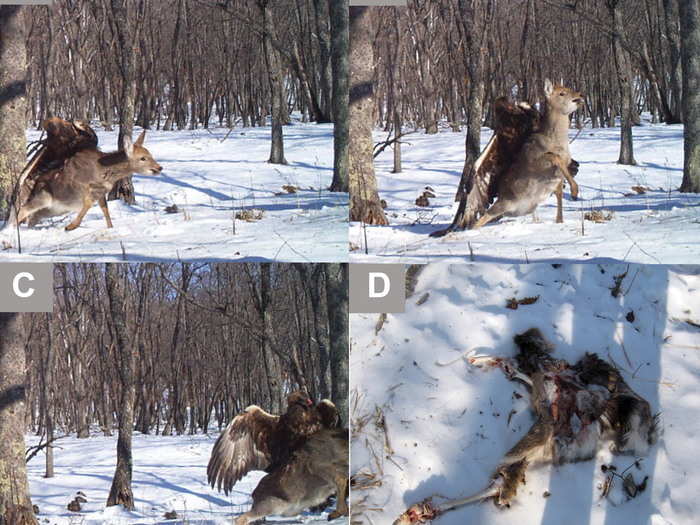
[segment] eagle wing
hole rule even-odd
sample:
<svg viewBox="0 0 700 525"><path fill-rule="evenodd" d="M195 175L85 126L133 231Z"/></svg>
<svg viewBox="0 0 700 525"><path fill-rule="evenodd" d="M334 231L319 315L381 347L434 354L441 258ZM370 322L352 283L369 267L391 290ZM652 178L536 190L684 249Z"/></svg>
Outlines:
<svg viewBox="0 0 700 525"><path fill-rule="evenodd" d="M463 199L467 201L460 224L467 228L471 228L476 221L494 201L498 194L498 186L501 178L515 162L524 143L539 125L540 116L539 111L525 103L513 104L504 97L500 97L494 103L495 131L485 148L477 159L472 167L466 183Z"/></svg>
<svg viewBox="0 0 700 525"><path fill-rule="evenodd" d="M264 470L271 464L271 441L279 420L279 416L272 415L256 406L250 406L241 414L235 417L219 437L214 446L207 468L208 481L211 486L224 491L227 496L233 486L249 472L255 470Z"/></svg>
<svg viewBox="0 0 700 525"><path fill-rule="evenodd" d="M38 177L45 173L62 169L66 161L80 151L89 148L97 148L98 141L97 136L87 122L79 120L67 121L56 117L43 120L41 126L46 133L46 138L40 141L31 158L20 175L16 186L15 199L8 223L13 222L16 215L17 210L25 204L29 197Z"/></svg>

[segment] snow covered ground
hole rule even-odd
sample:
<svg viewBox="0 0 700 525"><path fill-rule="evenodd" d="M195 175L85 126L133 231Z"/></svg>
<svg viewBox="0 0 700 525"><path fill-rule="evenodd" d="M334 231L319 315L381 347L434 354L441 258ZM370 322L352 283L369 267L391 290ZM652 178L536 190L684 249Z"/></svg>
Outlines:
<svg viewBox="0 0 700 525"><path fill-rule="evenodd" d="M570 147L573 157L581 163L577 178L580 188L580 200L573 202L565 191L564 224L555 224L556 200L553 195L538 208L539 223L533 223L532 216L502 219L477 231L456 232L442 238L430 238L428 234L451 224L457 204L453 201L464 163L465 134L442 130L438 135L426 135L421 132L408 135L403 146L403 174L392 174L393 154L389 147L375 161L380 197L388 203L389 227L366 227L366 233L359 223L351 223L350 241L354 249L350 256L352 261L389 261L402 262L463 261L473 253L473 260L486 262L573 261L601 262L608 260L650 263L685 263L700 260L700 194L680 194L683 159L682 125L645 124L633 129L636 167L616 165L619 153L620 129L584 129ZM593 210L612 212L612 220L602 223L583 221L584 214ZM426 209L417 207L414 202L427 185L437 194ZM485 127L482 131L482 147L493 133ZM375 141L386 140L386 134L377 131ZM645 194L636 194L634 186L645 188ZM574 137L578 131L572 129L569 136Z"/></svg>
<svg viewBox="0 0 700 525"><path fill-rule="evenodd" d="M328 192L333 173L332 125L306 124L296 121L284 129L287 166L269 164L270 128L236 128L228 135L229 129L185 131L148 131L145 145L165 170L158 176L134 175L137 204L129 207L120 201L108 203L115 228L108 230L98 205L92 208L79 228L71 232L63 231L74 215L45 220L34 229L20 228L22 254L18 254L15 231L0 234L3 244L9 242L13 248L0 250L0 260L91 262L115 260L225 260L322 262L347 261L348 234L348 194ZM105 151L115 151L118 131L108 132L98 129L100 147ZM255 223L236 219L234 232L234 215L246 209L263 210L264 217ZM177 205L179 213L167 214L164 208ZM29 140L37 140L40 134L33 130L27 133ZM283 186L298 187L297 193L287 193Z"/></svg>
<svg viewBox="0 0 700 525"><path fill-rule="evenodd" d="M134 468L132 485L136 508L132 513L120 507L105 508L116 463L116 437L93 436L88 439L67 438L56 441L55 460L55 478L44 479L44 457L41 452L28 465L32 502L40 508L39 522L48 525L126 525L130 524L231 525L232 517L247 511L252 503L250 495L264 473L253 472L238 483L228 497L207 486L206 468L210 453L218 434L212 431L211 436L201 435L172 437L135 434L133 445ZM297 519L269 517L268 521L275 523L327 523L327 515L333 508L319 514L305 514ZM88 499L80 513L69 512L66 507L80 490ZM164 514L175 510L179 519L165 520ZM339 518L331 522L338 525L349 523L347 518ZM27 436L28 445L37 444L36 436Z"/></svg>
<svg viewBox="0 0 700 525"><path fill-rule="evenodd" d="M480 347L479 352L508 356L515 352L512 336L536 326L556 345L555 356L574 361L590 350L617 364L630 386L649 401L653 410L661 412L664 435L640 465L630 469L637 483L649 474L648 488L636 498L625 502L619 481L613 488L613 503L601 497L602 465L613 463L620 471L634 463L634 456L614 456L606 447L594 460L556 467L544 466L528 469L527 480L510 509L499 510L490 501L452 511L433 521L437 525L462 525L466 523L572 525L597 524L697 524L700 513L700 459L696 442L700 431L700 267L613 264L607 265L429 265L424 269L403 314L389 314L380 328L377 315L351 315L351 405L353 425L352 473L370 489L353 491L353 511L362 524L389 524L410 505L434 494L452 498L468 496L484 488L505 453L524 435L532 422L525 388L507 380L499 370L472 369L460 356L469 349ZM539 297L535 303L512 310L504 307L509 298ZM610 294L616 277L625 273L617 299Z"/></svg>

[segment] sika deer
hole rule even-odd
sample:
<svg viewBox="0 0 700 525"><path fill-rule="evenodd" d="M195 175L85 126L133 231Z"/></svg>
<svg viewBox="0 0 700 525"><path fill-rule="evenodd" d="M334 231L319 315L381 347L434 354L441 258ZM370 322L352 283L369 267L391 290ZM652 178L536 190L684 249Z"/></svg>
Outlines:
<svg viewBox="0 0 700 525"><path fill-rule="evenodd" d="M547 79L545 85L547 110L544 121L538 131L532 134L524 145L517 160L499 182L497 200L472 227L476 229L502 216L521 216L534 212L537 206L552 194L556 192L558 205L556 223L563 223L562 200L564 178L569 182L573 199L578 198L578 187L569 171L571 160L568 144L569 115L578 109L584 103L581 94L563 86L555 86Z"/></svg>
<svg viewBox="0 0 700 525"><path fill-rule="evenodd" d="M336 495L336 509L327 516L329 520L350 515L347 503L348 491L348 470L349 454L347 429L337 428L322 430L313 435L283 463L262 478L252 494L253 504L250 510L236 518L235 525L247 525L269 515L296 516L308 508L323 504L334 494Z"/></svg>
<svg viewBox="0 0 700 525"><path fill-rule="evenodd" d="M143 146L146 132L144 130L134 144L128 138L125 150L112 153L104 153L95 148L82 150L66 161L64 167L40 175L25 205L20 208L18 219L19 224L26 220L32 226L43 218L63 214L67 212L77 211L78 215L65 229L69 231L76 229L94 203L98 202L105 218L108 229L113 227L107 204L106 196L117 181L136 173L147 175L156 175L162 172L162 168L153 158L148 150Z"/></svg>

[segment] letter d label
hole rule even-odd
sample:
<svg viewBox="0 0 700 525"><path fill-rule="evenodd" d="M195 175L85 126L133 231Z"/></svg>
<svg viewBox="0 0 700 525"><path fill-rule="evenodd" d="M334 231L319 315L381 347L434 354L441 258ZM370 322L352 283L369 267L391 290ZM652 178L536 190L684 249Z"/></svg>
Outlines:
<svg viewBox="0 0 700 525"><path fill-rule="evenodd" d="M405 266L398 264L350 264L349 270L350 286L350 313L402 313L405 308Z"/></svg>
<svg viewBox="0 0 700 525"><path fill-rule="evenodd" d="M391 289L391 283L387 274L383 272L369 272L369 298L383 298L387 296Z"/></svg>

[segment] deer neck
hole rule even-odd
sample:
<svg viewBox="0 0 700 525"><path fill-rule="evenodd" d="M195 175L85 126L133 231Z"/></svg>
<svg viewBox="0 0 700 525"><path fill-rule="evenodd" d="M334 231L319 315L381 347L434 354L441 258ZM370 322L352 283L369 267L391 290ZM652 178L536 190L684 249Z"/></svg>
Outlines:
<svg viewBox="0 0 700 525"><path fill-rule="evenodd" d="M100 163L102 166L102 175L105 182L109 184L113 185L118 181L132 174L133 173L128 156L123 152L118 151L113 153L103 154L100 159Z"/></svg>
<svg viewBox="0 0 700 525"><path fill-rule="evenodd" d="M561 147L568 151L569 116L561 113L557 113L552 111L548 111L546 116L544 125L540 132L541 133Z"/></svg>
<svg viewBox="0 0 700 525"><path fill-rule="evenodd" d="M105 180L113 185L120 180L127 177L133 173L128 163L127 164L121 165L111 166L105 169Z"/></svg>

